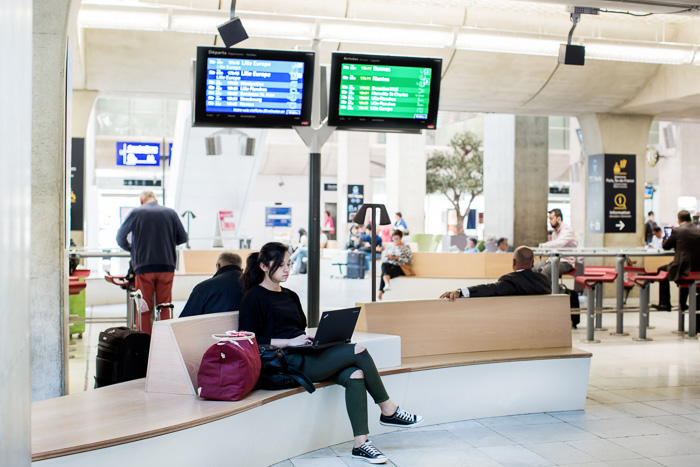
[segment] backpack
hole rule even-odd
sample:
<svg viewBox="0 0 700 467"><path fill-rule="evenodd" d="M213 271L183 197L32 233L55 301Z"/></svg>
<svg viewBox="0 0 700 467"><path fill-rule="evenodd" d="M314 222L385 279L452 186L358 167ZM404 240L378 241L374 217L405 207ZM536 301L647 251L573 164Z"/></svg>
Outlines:
<svg viewBox="0 0 700 467"><path fill-rule="evenodd" d="M283 349L272 345L258 345L261 364L261 371L257 386L262 389L274 390L295 388L302 386L308 393L313 393L315 390L313 383L307 375L300 371L288 365L285 356Z"/></svg>

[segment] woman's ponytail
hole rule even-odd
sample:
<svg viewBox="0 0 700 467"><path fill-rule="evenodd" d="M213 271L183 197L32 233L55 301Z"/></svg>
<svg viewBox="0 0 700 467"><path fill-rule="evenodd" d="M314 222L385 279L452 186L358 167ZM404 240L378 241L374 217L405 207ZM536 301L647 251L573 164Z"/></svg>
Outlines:
<svg viewBox="0 0 700 467"><path fill-rule="evenodd" d="M270 275L274 274L284 261L288 249L286 245L276 242L266 243L261 249L259 253L252 253L247 257L245 270L241 276L242 292L244 293L261 283L264 279L265 273L260 266L261 263L268 266Z"/></svg>

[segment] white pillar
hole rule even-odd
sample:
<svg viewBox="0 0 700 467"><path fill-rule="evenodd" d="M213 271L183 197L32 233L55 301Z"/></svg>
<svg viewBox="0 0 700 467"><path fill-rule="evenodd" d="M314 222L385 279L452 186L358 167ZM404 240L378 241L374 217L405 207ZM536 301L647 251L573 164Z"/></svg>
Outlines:
<svg viewBox="0 0 700 467"><path fill-rule="evenodd" d="M0 54L5 72L0 74L0 139L4 147L0 154L0 200L0 250L3 266L0 270L0 294L3 309L0 313L0 416L0 466L29 466L31 462L30 433L30 342L30 260L31 165L32 45L32 0L14 0L3 2L0 12Z"/></svg>
<svg viewBox="0 0 700 467"><path fill-rule="evenodd" d="M424 133L413 135L388 133L386 140L386 186L387 200L386 207L393 224L395 211L401 212L410 233L423 233L425 228L426 169L426 161L427 157Z"/></svg>
<svg viewBox="0 0 700 467"><path fill-rule="evenodd" d="M370 139L374 134L362 132L337 131L338 154L337 185L337 216L336 235L338 247L343 249L347 241L348 224L347 219L347 199L348 185L364 185L364 199L365 203L372 201L372 180L370 174Z"/></svg>
<svg viewBox="0 0 700 467"><path fill-rule="evenodd" d="M591 114L578 117L581 128L585 153L584 170L585 176L581 177L580 182L585 190L588 179L588 156L599 154L608 154L635 155L636 177L636 233L596 233L589 231L588 226L583 234L585 247L613 247L618 246L625 247L642 246L644 242L644 224L645 220L644 203L645 169L646 165L645 158L646 146L649 130L654 117L642 115ZM586 218L586 211L575 214Z"/></svg>
<svg viewBox="0 0 700 467"><path fill-rule="evenodd" d="M546 220L548 192L548 119L544 117L533 117L509 115L489 114L484 119L484 236L507 237L511 246L536 245L546 240Z"/></svg>
<svg viewBox="0 0 700 467"><path fill-rule="evenodd" d="M678 198L682 196L692 196L700 200L700 185L697 181L700 174L700 158L697 154L700 150L700 124L693 123L674 124L676 131L676 141L675 154L671 157L661 157L658 163L659 171L659 184L657 193L659 197L659 212L655 213L657 222L665 224L677 224Z"/></svg>

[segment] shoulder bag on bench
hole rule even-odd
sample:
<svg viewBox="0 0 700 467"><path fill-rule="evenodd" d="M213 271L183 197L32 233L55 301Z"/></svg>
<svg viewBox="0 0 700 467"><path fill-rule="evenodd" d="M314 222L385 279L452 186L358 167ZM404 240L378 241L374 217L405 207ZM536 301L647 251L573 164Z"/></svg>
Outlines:
<svg viewBox="0 0 700 467"><path fill-rule="evenodd" d="M262 389L274 390L295 388L301 386L309 393L313 393L315 390L313 383L307 375L300 371L288 365L283 350L277 346L269 345L259 345L259 352L262 366L258 383L258 387Z"/></svg>
<svg viewBox="0 0 700 467"><path fill-rule="evenodd" d="M203 355L197 378L198 392L201 398L226 401L239 401L255 387L260 373L261 365L255 334L251 332L243 332L229 331L224 334L215 334L211 336L219 342L210 347Z"/></svg>

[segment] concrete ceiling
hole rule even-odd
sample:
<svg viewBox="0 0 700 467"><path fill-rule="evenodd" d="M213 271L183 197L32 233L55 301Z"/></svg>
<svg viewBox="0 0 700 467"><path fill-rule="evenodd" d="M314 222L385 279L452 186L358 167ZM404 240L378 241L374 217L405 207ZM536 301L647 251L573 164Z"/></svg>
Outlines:
<svg viewBox="0 0 700 467"><path fill-rule="evenodd" d="M558 65L555 57L486 52L458 49L447 45L435 48L324 41L320 43L320 62L328 65L332 51L346 51L439 57L444 60L440 110L471 112L492 112L537 115L579 115L589 113L642 113L668 119L700 119L700 65L665 65L588 59L583 67ZM237 11L245 27L246 18L265 16L293 21L301 17L316 19L317 24L333 20L393 23L401 27L433 27L449 30L459 28L495 30L508 33L554 36L563 43L571 27L569 15L563 8L570 1L455 0L238 0ZM86 23L79 18L74 44L74 89L96 90L105 95L145 96L190 99L191 67L197 45L222 45L214 33L177 32L168 26L151 31L128 25L117 28ZM609 13L593 16L585 15L574 32L574 41L592 38L650 43L679 43L700 48L700 13L694 11L674 14L658 14L643 17ZM137 12L194 10L198 14L212 13L226 19L231 2L215 0L152 0L148 3L134 0L109 0L96 3L83 1L81 11L95 12L112 8L130 9ZM620 11L667 13L698 6L700 2L676 1L585 1L574 4ZM309 49L310 41L252 37L239 45L246 48Z"/></svg>

